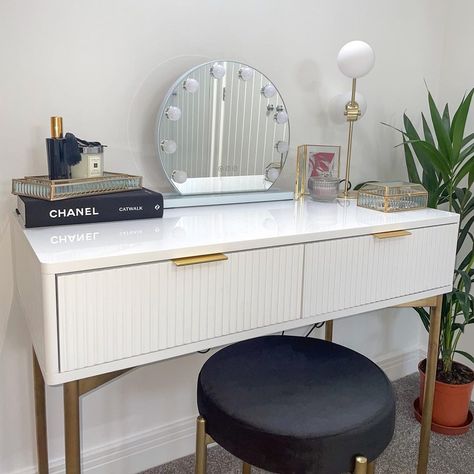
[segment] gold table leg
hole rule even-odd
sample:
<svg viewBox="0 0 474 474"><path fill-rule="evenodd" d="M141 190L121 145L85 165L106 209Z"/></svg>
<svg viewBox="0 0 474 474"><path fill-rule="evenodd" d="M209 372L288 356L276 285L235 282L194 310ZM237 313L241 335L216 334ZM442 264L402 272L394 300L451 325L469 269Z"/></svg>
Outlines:
<svg viewBox="0 0 474 474"><path fill-rule="evenodd" d="M328 320L325 324L325 340L331 342L332 342L333 338L333 325L334 321L332 320Z"/></svg>
<svg viewBox="0 0 474 474"><path fill-rule="evenodd" d="M422 411L422 422L421 426L417 472L419 474L426 474L428 464L429 448L431 429L432 416L434 392L438 358L442 302L443 296L437 296L436 306L430 308L430 326L426 369L424 393L424 401Z"/></svg>
<svg viewBox="0 0 474 474"><path fill-rule="evenodd" d="M242 474L251 474L251 465L247 463L243 462L242 465Z"/></svg>
<svg viewBox="0 0 474 474"><path fill-rule="evenodd" d="M367 474L375 474L375 461L371 461L373 462L368 463L367 470Z"/></svg>
<svg viewBox="0 0 474 474"><path fill-rule="evenodd" d="M79 395L79 383L78 380L66 383L63 387L64 395L64 413L65 437L66 474L80 474L81 470L80 447L80 418Z"/></svg>
<svg viewBox="0 0 474 474"><path fill-rule="evenodd" d="M34 350L33 348L33 367L34 389L35 410L36 432L37 454L38 474L48 474L49 470L48 459L47 429L46 412L45 389L44 379Z"/></svg>

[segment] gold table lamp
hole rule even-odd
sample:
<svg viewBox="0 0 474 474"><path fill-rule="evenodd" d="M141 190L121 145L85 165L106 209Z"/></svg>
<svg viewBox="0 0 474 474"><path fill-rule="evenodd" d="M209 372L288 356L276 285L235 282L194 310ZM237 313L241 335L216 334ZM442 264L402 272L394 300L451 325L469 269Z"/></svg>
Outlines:
<svg viewBox="0 0 474 474"><path fill-rule="evenodd" d="M351 163L353 134L354 123L358 120L361 115L361 108L359 104L356 100L356 84L357 78L364 76L370 72L374 65L375 59L374 52L370 45L362 41L351 41L343 46L339 52L337 59L338 66L342 73L348 77L352 78L352 87L350 100L345 106L344 114L349 125L349 131L348 136L344 191L338 196L343 199L356 199L357 193L349 190L350 167Z"/></svg>

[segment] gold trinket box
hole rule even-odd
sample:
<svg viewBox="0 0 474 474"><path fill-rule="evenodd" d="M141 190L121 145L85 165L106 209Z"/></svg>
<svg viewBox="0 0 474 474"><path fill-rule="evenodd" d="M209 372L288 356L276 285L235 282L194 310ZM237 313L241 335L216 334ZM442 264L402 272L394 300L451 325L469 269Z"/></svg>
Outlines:
<svg viewBox="0 0 474 474"><path fill-rule="evenodd" d="M401 182L375 182L363 185L358 192L357 204L358 206L383 212L395 212L420 209L427 207L428 199L428 194L424 187L420 184Z"/></svg>

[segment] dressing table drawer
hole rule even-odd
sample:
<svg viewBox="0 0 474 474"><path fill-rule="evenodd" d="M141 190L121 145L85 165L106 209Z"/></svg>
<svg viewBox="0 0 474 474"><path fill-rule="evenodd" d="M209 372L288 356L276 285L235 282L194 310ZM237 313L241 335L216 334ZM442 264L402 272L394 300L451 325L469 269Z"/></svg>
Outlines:
<svg viewBox="0 0 474 474"><path fill-rule="evenodd" d="M304 295L302 317L306 317L333 312L398 297L422 292L451 285L455 255L457 231L457 224L413 229L325 241L306 244L305 249L304 281L303 288Z"/></svg>
<svg viewBox="0 0 474 474"><path fill-rule="evenodd" d="M181 262L167 261L58 275L57 282L60 370L63 372L187 344L299 318L301 313L301 299L304 244L228 253L227 259L177 266Z"/></svg>

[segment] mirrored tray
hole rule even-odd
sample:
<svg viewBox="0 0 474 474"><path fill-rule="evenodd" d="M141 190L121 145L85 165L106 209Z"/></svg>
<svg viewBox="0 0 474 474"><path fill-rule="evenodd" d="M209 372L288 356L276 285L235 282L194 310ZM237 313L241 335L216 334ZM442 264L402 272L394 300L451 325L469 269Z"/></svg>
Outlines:
<svg viewBox="0 0 474 474"><path fill-rule="evenodd" d="M105 172L103 177L80 179L71 179L49 180L47 176L33 176L12 180L12 194L52 201L78 197L105 194L138 189L142 189L142 177L125 174Z"/></svg>

